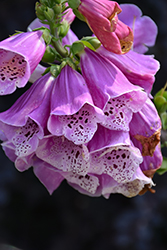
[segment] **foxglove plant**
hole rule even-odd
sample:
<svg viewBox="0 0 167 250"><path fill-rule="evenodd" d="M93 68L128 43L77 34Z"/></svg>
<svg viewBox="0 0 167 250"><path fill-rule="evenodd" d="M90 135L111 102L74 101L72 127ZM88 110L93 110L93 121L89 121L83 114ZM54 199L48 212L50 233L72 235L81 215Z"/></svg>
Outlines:
<svg viewBox="0 0 167 250"><path fill-rule="evenodd" d="M85 195L98 196L103 195L106 199L113 193L120 193L128 197L132 197L144 193L147 189L154 194L152 176L162 164L162 156L160 146L161 120L151 99L151 90L155 79L155 75L159 68L159 62L155 60L153 56L145 55L146 47L154 44L157 33L156 24L149 17L143 17L139 8L131 4L121 5L113 1L103 0L69 0L68 4L60 0L48 1L41 1L36 4L37 18L29 26L27 32L18 34L1 42L0 47L2 54L0 64L3 71L0 78L5 78L1 87L1 93L6 94L12 93L18 87L24 87L28 80L34 84L8 109L0 114L0 138L2 142L2 146L7 156L12 160L19 171L24 171L32 167L35 174L51 194L65 180L74 188ZM87 23L94 34L90 37L85 37L79 40L70 27L75 15ZM151 37L142 31L146 29L152 31Z"/></svg>

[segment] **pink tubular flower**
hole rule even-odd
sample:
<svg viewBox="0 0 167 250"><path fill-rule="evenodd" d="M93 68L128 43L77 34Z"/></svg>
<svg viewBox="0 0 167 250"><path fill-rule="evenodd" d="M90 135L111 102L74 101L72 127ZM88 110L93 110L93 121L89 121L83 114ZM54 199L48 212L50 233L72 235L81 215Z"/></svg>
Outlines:
<svg viewBox="0 0 167 250"><path fill-rule="evenodd" d="M93 102L85 81L81 74L71 68L70 66L66 65L62 70L60 74L57 78L52 92L51 103L51 111L50 116L48 122L48 130L53 134L57 136L64 135L67 139L72 141L76 144L80 144L87 143L93 136L97 129L97 124L103 120L103 114L102 110L94 106Z"/></svg>
<svg viewBox="0 0 167 250"><path fill-rule="evenodd" d="M16 87L24 87L28 81L31 75L35 69L42 58L45 51L45 44L42 38L42 31L32 32L22 33L12 36L0 42L0 95L4 95L9 94L15 91Z"/></svg>
<svg viewBox="0 0 167 250"><path fill-rule="evenodd" d="M4 112L0 113L0 124L1 136L4 141L3 143L3 147L12 149L17 157L25 157L31 154L35 151L38 146L39 139L42 139L45 133L47 122L49 116L50 108L50 99L51 91L53 87L55 78L49 73L39 79L18 99L11 108Z"/></svg>
<svg viewBox="0 0 167 250"><path fill-rule="evenodd" d="M126 53L131 49L133 42L133 33L131 29L126 25L118 19L117 14L121 13L121 9L120 7L117 3L113 1L103 0L102 1L96 0L95 1L91 0L81 0L81 4L79 5L78 9L83 16L85 17L87 22L89 26L93 32L101 42L106 49L113 52L117 54L122 54Z"/></svg>

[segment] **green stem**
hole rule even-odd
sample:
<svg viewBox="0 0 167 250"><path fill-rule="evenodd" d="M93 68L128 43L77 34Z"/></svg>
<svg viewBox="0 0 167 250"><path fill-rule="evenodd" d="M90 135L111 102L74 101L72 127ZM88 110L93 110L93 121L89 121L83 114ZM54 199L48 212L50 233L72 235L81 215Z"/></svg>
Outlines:
<svg viewBox="0 0 167 250"><path fill-rule="evenodd" d="M54 41L56 40L52 40L52 44L53 46L56 50L62 57L66 57L68 53L67 51L62 45L60 41L61 40ZM58 39L59 39L57 32L57 28L55 28L53 23L50 22L49 24L51 33L52 36Z"/></svg>

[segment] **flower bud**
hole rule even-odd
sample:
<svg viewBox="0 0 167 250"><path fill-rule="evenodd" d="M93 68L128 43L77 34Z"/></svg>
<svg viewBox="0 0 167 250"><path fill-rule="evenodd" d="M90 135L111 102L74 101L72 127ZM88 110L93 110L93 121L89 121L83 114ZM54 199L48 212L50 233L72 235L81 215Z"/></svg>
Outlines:
<svg viewBox="0 0 167 250"><path fill-rule="evenodd" d="M58 27L58 31L59 37L63 38L64 37L67 35L69 29L69 25L67 21L65 19L60 23L62 24Z"/></svg>
<svg viewBox="0 0 167 250"><path fill-rule="evenodd" d="M45 18L49 21L52 21L54 17L54 13L53 9L52 9L48 7L47 8L44 12L44 13Z"/></svg>
<svg viewBox="0 0 167 250"><path fill-rule="evenodd" d="M54 12L56 15L61 14L62 10L62 5L60 4L56 4L53 8Z"/></svg>
<svg viewBox="0 0 167 250"><path fill-rule="evenodd" d="M101 42L95 37L89 36L88 37L84 37L82 40L82 41L86 41L90 43L94 48L95 50L99 48L101 46Z"/></svg>
<svg viewBox="0 0 167 250"><path fill-rule="evenodd" d="M36 2L36 4L35 8L37 17L41 20L45 20L44 12L45 8L45 7L38 2Z"/></svg>

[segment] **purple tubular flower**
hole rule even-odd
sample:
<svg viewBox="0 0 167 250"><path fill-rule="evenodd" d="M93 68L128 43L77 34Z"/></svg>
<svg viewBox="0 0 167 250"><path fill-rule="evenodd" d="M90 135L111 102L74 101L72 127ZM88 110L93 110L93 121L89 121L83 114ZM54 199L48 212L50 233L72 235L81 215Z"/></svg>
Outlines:
<svg viewBox="0 0 167 250"><path fill-rule="evenodd" d="M103 114L102 110L94 106L91 96L87 87L84 79L81 74L71 68L70 66L66 65L62 70L57 79L52 92L51 101L51 109L50 116L48 122L48 130L53 134L57 136L64 135L68 140L72 141L76 144L80 144L87 143L93 136L97 129L97 124L103 120Z"/></svg>
<svg viewBox="0 0 167 250"><path fill-rule="evenodd" d="M109 129L129 131L128 125L132 117L133 112L137 112L141 109L147 98L147 95L140 87L132 85L120 70L111 62L97 53L92 51L88 49L85 49L85 53L81 54L81 69L83 76L85 79L95 105L103 110L105 116L101 124Z"/></svg>
<svg viewBox="0 0 167 250"><path fill-rule="evenodd" d="M129 133L121 131L112 131L105 128L99 125L98 130L92 140L88 143L88 147L91 156L89 173L96 174L100 175L104 173L110 176L119 183L125 183L131 181L136 170L143 161L143 157L142 157L139 149L134 147L130 141Z"/></svg>
<svg viewBox="0 0 167 250"><path fill-rule="evenodd" d="M89 167L89 153L87 147L84 145L76 145L72 142L61 136L60 137L56 136L47 136L41 140L37 149L36 152L37 157L51 165L57 169L61 170L64 172L70 172L72 171L78 174L82 175L86 175L88 171Z"/></svg>
<svg viewBox="0 0 167 250"><path fill-rule="evenodd" d="M134 37L133 50L139 53L144 53L148 50L147 46L153 46L155 43L156 38L157 34L157 27L153 20L150 17L146 16L142 16L142 12L141 11L136 5L132 4L120 4L122 11L119 15L119 19L127 25L132 29L134 33Z"/></svg>
<svg viewBox="0 0 167 250"><path fill-rule="evenodd" d="M9 94L15 91L17 87L24 87L28 81L31 75L35 69L42 58L45 51L45 43L42 37L42 31L31 32L21 33L10 37L0 42L0 95L4 95Z"/></svg>
<svg viewBox="0 0 167 250"><path fill-rule="evenodd" d="M47 136L40 141L39 146L36 151L37 157L45 162L48 169L47 171L51 170L54 175L50 174L53 179L50 183L54 182L54 178L55 172L61 174L69 183L69 184L82 192L87 192L87 194L92 195L96 192L97 187L99 184L98 178L95 175L87 174L89 170L90 165L89 156L89 152L86 145L76 145L72 142L63 137L51 136ZM46 180L43 178L43 182ZM43 166L44 162L42 165Z"/></svg>
<svg viewBox="0 0 167 250"><path fill-rule="evenodd" d="M50 194L52 194L54 190L58 188L59 184L60 185L64 178L61 174L61 172L53 167L49 164L41 160L35 156L34 156L32 164L33 165L33 169L34 173L41 182L47 189Z"/></svg>
<svg viewBox="0 0 167 250"><path fill-rule="evenodd" d="M134 114L131 122L129 126L130 126L130 132L131 138L135 146L139 148L141 151L144 158L144 160L142 164L141 163L141 168L147 176L152 176L155 171L161 166L162 162L162 155L160 151L160 144L159 146L160 141L161 121L159 117L156 109L154 105L150 99L148 98L146 102L143 107L138 113Z"/></svg>
<svg viewBox="0 0 167 250"><path fill-rule="evenodd" d="M37 80L14 104L11 108L4 112L0 113L0 130L3 132L7 139L3 144L5 147L14 148L16 156L23 157L29 155L35 151L38 145L38 141L43 138L46 128L47 120L49 116L50 108L50 97L51 93L55 80L55 78L49 73Z"/></svg>
<svg viewBox="0 0 167 250"><path fill-rule="evenodd" d="M140 168L141 167L138 167L133 176L131 180L131 181L124 183L118 183L111 177L105 174L101 175L99 179L101 188L101 192L102 194L105 198L109 198L110 194L115 193L119 193L124 195L125 196L130 198L140 194L145 187L149 188L147 189L153 192L153 190L151 190L151 188L154 184L151 179L151 178L146 177L142 172Z"/></svg>
<svg viewBox="0 0 167 250"><path fill-rule="evenodd" d="M118 55L111 52L108 52L104 47L100 47L97 51L99 54L103 56L109 60L117 67L122 71L126 77L131 83L139 86L143 88L149 94L152 88L152 86L155 80L154 76L158 70L159 70L160 66L159 62L152 57L154 56L139 54L133 51L132 50L127 53L123 55Z"/></svg>

